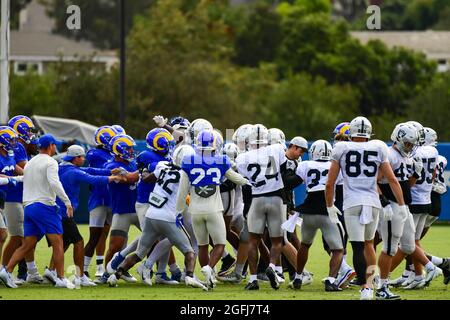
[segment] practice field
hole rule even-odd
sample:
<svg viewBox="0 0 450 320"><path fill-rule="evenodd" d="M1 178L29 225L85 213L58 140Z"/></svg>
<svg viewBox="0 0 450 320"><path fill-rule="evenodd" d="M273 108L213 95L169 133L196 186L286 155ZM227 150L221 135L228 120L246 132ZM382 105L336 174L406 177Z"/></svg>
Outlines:
<svg viewBox="0 0 450 320"><path fill-rule="evenodd" d="M118 288L109 288L106 284L91 288L82 288L78 290L56 289L48 285L26 285L14 290L0 286L0 298L9 300L42 299L93 300L115 299L125 300L123 299L174 300L216 299L223 300L284 300L288 299L307 300L359 300L359 293L357 288L352 288L336 293L326 293L320 280L327 276L328 264L328 257L322 248L319 232L311 249L307 269L314 274L314 283L304 287L299 291L294 291L287 287L287 282L281 285L279 291L274 291L268 283L260 283L260 291L244 291L245 281L238 285L226 284L219 283L213 292L204 292L200 289L188 288L183 284L176 286L153 285L152 288L140 283L127 284L120 280ZM450 226L433 226L423 242L423 246L427 251L436 255L446 257L450 256ZM437 300L450 300L450 292L439 277L427 289L412 291L396 290L404 299ZM48 263L51 252L44 240L38 244L36 258L41 274ZM70 267L73 263L71 247L65 255L66 276L73 274ZM87 241L88 229L87 225L81 225L79 229ZM181 255L176 251L178 263L181 267L183 260ZM402 273L403 265L394 274L395 278ZM130 240L138 233L134 230L130 234ZM92 265L90 272L95 273L95 266ZM134 268L130 272L138 278ZM201 278L198 265L196 274ZM351 263L351 251L350 255L349 263Z"/></svg>

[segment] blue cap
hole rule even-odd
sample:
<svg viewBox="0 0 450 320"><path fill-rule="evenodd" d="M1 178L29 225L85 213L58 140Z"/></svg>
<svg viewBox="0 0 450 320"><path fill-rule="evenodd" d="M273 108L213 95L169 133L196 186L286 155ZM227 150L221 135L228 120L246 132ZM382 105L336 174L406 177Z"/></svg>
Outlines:
<svg viewBox="0 0 450 320"><path fill-rule="evenodd" d="M52 144L56 144L57 142L53 135L49 134L44 134L39 138L39 142L38 143L40 148L46 148Z"/></svg>

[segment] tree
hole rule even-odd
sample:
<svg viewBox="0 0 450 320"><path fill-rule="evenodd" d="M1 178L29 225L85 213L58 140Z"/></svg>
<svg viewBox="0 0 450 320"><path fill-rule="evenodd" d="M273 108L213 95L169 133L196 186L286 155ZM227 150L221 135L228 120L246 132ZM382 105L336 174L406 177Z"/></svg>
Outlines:
<svg viewBox="0 0 450 320"><path fill-rule="evenodd" d="M31 1L32 0L13 0L15 1L10 1L10 16L11 20L10 23L11 29L18 29L19 23L19 15L20 11L28 5Z"/></svg>

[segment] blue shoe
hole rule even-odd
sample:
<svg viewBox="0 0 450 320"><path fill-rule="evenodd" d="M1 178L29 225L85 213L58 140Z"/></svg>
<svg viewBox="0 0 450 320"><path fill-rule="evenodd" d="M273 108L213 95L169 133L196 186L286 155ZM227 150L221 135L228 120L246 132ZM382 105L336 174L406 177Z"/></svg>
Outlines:
<svg viewBox="0 0 450 320"><path fill-rule="evenodd" d="M172 273L171 274L171 280L173 280L179 282L181 281L182 274L181 270L178 269L176 272Z"/></svg>
<svg viewBox="0 0 450 320"><path fill-rule="evenodd" d="M173 280L169 278L165 272L163 273L157 273L155 279L155 283L158 284L174 285L178 285L180 283L177 281Z"/></svg>
<svg viewBox="0 0 450 320"><path fill-rule="evenodd" d="M114 254L112 258L107 265L106 270L107 272L111 274L115 272L118 268L121 263L125 260L125 257L121 257L120 252L118 252Z"/></svg>
<svg viewBox="0 0 450 320"><path fill-rule="evenodd" d="M97 284L103 284L107 283L108 279L110 275L109 273L105 272L102 276L95 280L93 281Z"/></svg>

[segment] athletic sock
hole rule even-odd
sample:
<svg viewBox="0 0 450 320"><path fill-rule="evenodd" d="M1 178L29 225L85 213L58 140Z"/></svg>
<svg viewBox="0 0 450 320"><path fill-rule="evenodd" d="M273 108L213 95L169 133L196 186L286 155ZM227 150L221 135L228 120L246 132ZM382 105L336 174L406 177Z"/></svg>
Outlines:
<svg viewBox="0 0 450 320"><path fill-rule="evenodd" d="M35 261L30 261L32 262L26 262L27 267L29 275L30 274L36 274L38 272L37 267L35 263Z"/></svg>
<svg viewBox="0 0 450 320"><path fill-rule="evenodd" d="M174 263L169 266L170 273L175 273L179 271L180 271L180 269L178 265L176 264L178 263Z"/></svg>
<svg viewBox="0 0 450 320"><path fill-rule="evenodd" d="M103 265L104 260L104 256L96 256L96 262L97 266L99 265Z"/></svg>
<svg viewBox="0 0 450 320"><path fill-rule="evenodd" d="M257 282L257 275L250 275L249 283L250 282L252 282L256 280Z"/></svg>
<svg viewBox="0 0 450 320"><path fill-rule="evenodd" d="M244 267L245 264L236 264L235 268L235 272L238 274L242 275L242 274Z"/></svg>
<svg viewBox="0 0 450 320"><path fill-rule="evenodd" d="M379 281L379 285L378 289L383 288L386 284L387 286L388 281L387 279L380 279Z"/></svg>
<svg viewBox="0 0 450 320"><path fill-rule="evenodd" d="M435 269L435 267L433 263L432 262L428 262L425 266L426 271L427 273Z"/></svg>
<svg viewBox="0 0 450 320"><path fill-rule="evenodd" d="M282 274L283 273L283 269L282 266L275 266L275 271Z"/></svg>
<svg viewBox="0 0 450 320"><path fill-rule="evenodd" d="M302 279L302 274L296 273L295 275L295 279Z"/></svg>
<svg viewBox="0 0 450 320"><path fill-rule="evenodd" d="M439 257L433 256L431 256L431 259L429 259L434 265L439 266L443 263L443 259Z"/></svg>
<svg viewBox="0 0 450 320"><path fill-rule="evenodd" d="M269 266L274 272L276 270L276 266L272 263L270 263Z"/></svg>
<svg viewBox="0 0 450 320"><path fill-rule="evenodd" d="M89 271L89 267L92 259L92 257L84 256L84 272L88 272Z"/></svg>

